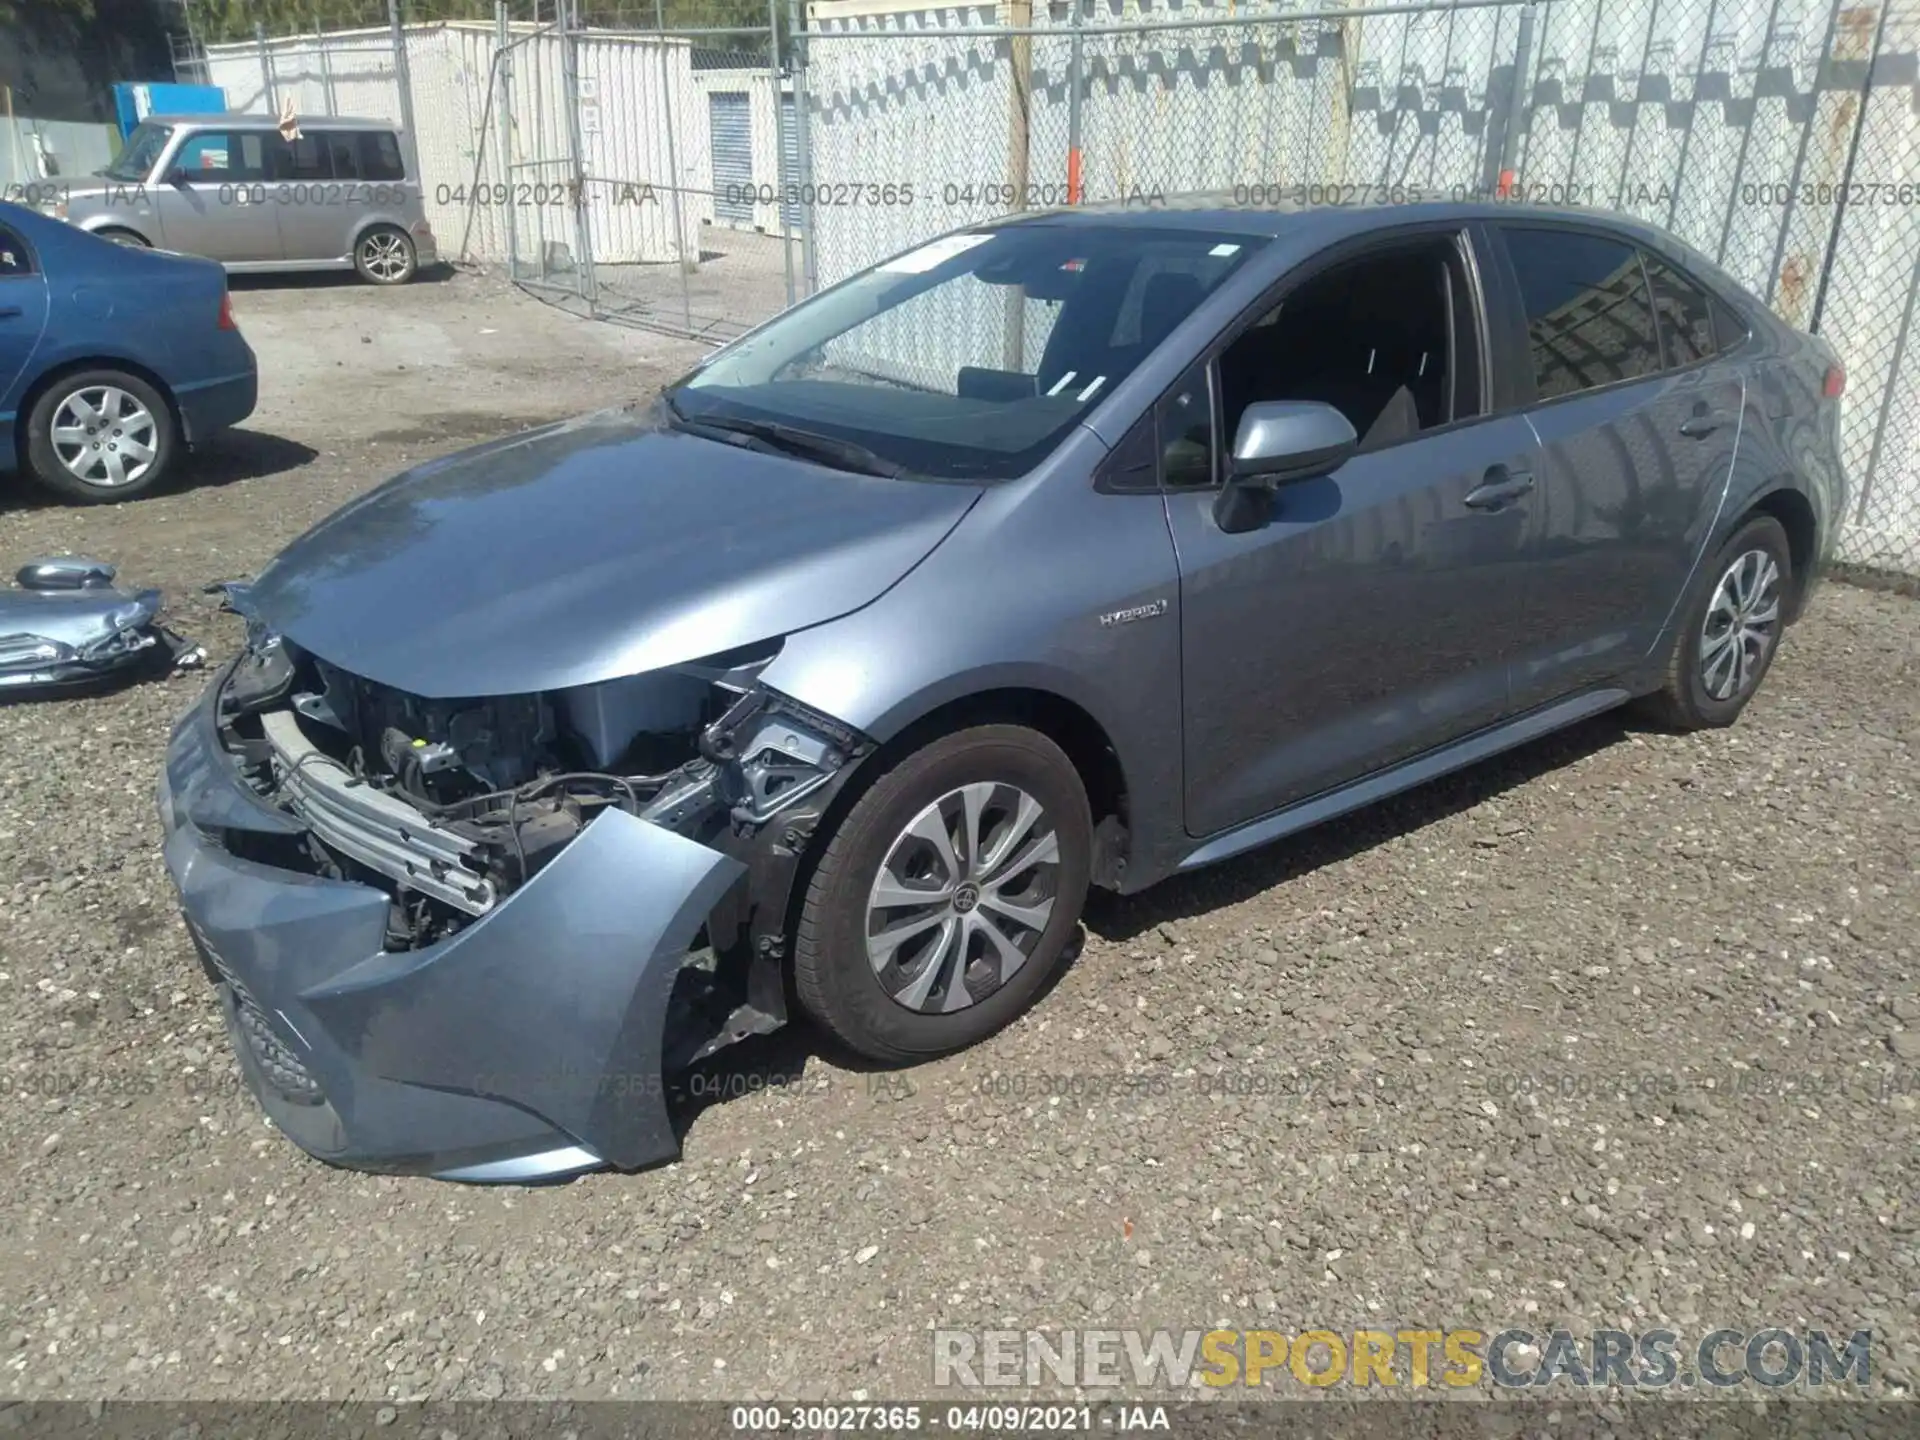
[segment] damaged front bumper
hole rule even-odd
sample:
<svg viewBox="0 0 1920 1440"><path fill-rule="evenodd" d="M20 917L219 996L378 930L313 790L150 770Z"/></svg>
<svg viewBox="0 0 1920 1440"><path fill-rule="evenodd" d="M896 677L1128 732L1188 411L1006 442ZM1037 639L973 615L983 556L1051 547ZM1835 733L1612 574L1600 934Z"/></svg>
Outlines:
<svg viewBox="0 0 1920 1440"><path fill-rule="evenodd" d="M79 559L51 559L29 562L16 574L17 589L0 589L0 694L63 691L146 666L188 668L203 661L205 651L156 622L163 598L158 590L127 591L113 588L114 568L101 562Z"/></svg>
<svg viewBox="0 0 1920 1440"><path fill-rule="evenodd" d="M270 1117L291 1139L318 1158L347 1167L475 1181L525 1181L563 1176L604 1165L635 1168L674 1158L679 1146L665 1103L669 1016L694 938L749 864L622 810L603 811L549 863L471 923L437 943L390 954L384 947L391 898L384 889L263 864L235 852L296 836L304 825L245 784L221 742L216 713L224 672L176 727L158 790L166 857L194 942L220 990L242 1072Z"/></svg>

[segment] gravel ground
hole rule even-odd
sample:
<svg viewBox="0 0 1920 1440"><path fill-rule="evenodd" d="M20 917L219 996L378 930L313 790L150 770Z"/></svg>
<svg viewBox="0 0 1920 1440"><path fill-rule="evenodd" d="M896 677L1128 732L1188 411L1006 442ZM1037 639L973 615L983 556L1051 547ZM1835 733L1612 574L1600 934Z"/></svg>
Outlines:
<svg viewBox="0 0 1920 1440"><path fill-rule="evenodd" d="M931 1391L930 1326L1470 1326L1874 1329L1876 1389L1920 1381L1913 1151L1919 1095L1920 604L1829 585L1738 728L1682 739L1603 719L1287 844L1130 901L1096 901L1082 952L1034 1013L974 1052L896 1075L851 1069L803 1028L735 1049L686 1103L682 1163L538 1190L474 1189L328 1170L278 1137L238 1086L217 1010L173 911L150 797L168 723L201 682L177 678L103 697L0 708L0 1144L14 1178L0 1195L0 1397L920 1396ZM0 500L0 562L59 549L100 553L176 599L175 622L225 656L240 637L195 589L254 567L313 518L411 460L631 393L690 360L688 348L572 318L466 275L392 294L332 283L245 287L236 308L263 361L262 409L173 493L114 509L65 510L13 493Z"/></svg>

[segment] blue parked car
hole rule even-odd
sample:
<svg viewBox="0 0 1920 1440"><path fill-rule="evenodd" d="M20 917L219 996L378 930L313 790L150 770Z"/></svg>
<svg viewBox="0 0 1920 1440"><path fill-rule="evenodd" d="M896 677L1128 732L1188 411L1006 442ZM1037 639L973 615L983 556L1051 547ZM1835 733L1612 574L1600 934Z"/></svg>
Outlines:
<svg viewBox="0 0 1920 1440"><path fill-rule="evenodd" d="M126 500L161 482L191 445L248 417L257 402L257 361L234 321L223 267L211 261L121 246L22 207L0 202L0 473L16 469L73 500L95 502Z"/></svg>

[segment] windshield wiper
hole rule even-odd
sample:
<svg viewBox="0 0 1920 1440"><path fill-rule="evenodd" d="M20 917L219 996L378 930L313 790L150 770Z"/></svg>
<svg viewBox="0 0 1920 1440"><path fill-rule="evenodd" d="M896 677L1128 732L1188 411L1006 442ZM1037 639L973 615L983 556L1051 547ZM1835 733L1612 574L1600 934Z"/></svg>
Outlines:
<svg viewBox="0 0 1920 1440"><path fill-rule="evenodd" d="M670 396L666 404L678 424L693 431L705 430L749 437L788 454L821 462L844 471L898 479L905 469L856 442L814 432L777 422L718 416L687 416Z"/></svg>

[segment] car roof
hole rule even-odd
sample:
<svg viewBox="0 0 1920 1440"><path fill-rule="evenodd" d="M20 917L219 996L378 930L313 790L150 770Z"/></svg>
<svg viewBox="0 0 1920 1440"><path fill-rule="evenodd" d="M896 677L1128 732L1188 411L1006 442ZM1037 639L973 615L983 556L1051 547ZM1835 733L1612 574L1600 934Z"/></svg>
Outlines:
<svg viewBox="0 0 1920 1440"><path fill-rule="evenodd" d="M281 122L278 117L251 113L227 112L208 112L185 114L153 114L144 118L152 123L170 126L220 126L226 128L277 129ZM390 121L371 118L324 115L297 115L294 120L302 129L311 128L334 130L377 131L399 131L401 127Z"/></svg>
<svg viewBox="0 0 1920 1440"><path fill-rule="evenodd" d="M1226 192L1172 195L1143 191L1137 197L1048 210L1036 210L1007 217L1002 224L1035 223L1108 227L1115 225L1151 230L1196 230L1272 238L1296 236L1318 230L1349 233L1398 223L1544 220L1592 226L1674 243L1666 233L1627 214L1588 208L1476 200L1371 201L1346 204L1247 203ZM1258 195L1262 187L1249 186L1240 193Z"/></svg>

